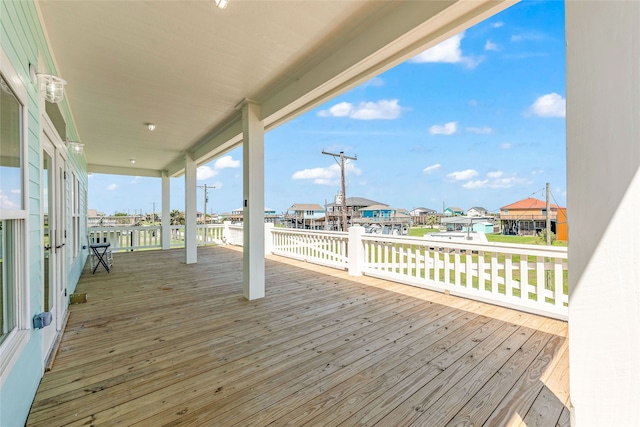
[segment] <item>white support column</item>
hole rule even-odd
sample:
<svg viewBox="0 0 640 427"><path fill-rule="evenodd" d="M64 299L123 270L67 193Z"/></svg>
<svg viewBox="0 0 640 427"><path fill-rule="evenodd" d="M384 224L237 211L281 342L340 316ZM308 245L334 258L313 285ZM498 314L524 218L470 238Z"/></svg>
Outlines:
<svg viewBox="0 0 640 427"><path fill-rule="evenodd" d="M162 235L161 233L162 250L170 249L171 245L171 231L170 227L171 223L170 216L170 178L165 170L163 172L161 177L162 183L161 218Z"/></svg>
<svg viewBox="0 0 640 427"><path fill-rule="evenodd" d="M244 205L243 226L244 230L243 251L243 296L249 300L265 297L265 263L264 259L265 249L264 212L264 127L260 117L261 113L260 106L250 100L245 100L237 107L242 110L243 132L243 187Z"/></svg>
<svg viewBox="0 0 640 427"><path fill-rule="evenodd" d="M638 425L640 413L640 229L635 224L640 207L640 20L640 1L599 2L566 1L567 74L567 165L570 269L569 284L570 391L572 404L572 425L581 427Z"/></svg>
<svg viewBox="0 0 640 427"><path fill-rule="evenodd" d="M190 264L197 263L197 253L196 230L197 217L196 202L196 164L191 152L185 155L185 263Z"/></svg>

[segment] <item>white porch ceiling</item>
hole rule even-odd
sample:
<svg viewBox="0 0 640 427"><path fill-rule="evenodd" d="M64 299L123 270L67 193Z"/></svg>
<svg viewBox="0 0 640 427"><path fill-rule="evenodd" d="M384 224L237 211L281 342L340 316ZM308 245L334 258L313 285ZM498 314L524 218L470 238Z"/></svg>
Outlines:
<svg viewBox="0 0 640 427"><path fill-rule="evenodd" d="M231 0L226 10L217 9L212 1L39 1L38 5L61 77L68 81L65 91L91 172L157 176L164 170L173 175L182 174L184 151L192 151L200 165L241 143L241 117L235 106L247 98L262 105L263 118L266 129L272 128L397 64L511 5L514 1L300 1L261 1ZM158 126L152 133L147 130L146 122L153 122Z"/></svg>

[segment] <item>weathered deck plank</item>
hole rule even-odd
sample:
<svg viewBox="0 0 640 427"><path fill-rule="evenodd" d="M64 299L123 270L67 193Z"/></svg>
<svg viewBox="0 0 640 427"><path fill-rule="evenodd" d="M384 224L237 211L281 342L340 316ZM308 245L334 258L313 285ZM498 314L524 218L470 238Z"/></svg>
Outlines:
<svg viewBox="0 0 640 427"><path fill-rule="evenodd" d="M568 363L565 323L373 278L349 276L346 272L273 256L267 260L267 298L250 302L242 299L241 252L234 248L199 248L199 264L185 265L183 250L115 254L113 273L83 274L77 290L88 294L88 303L71 306L67 328L51 371L44 375L26 425L227 425L430 425L503 425L534 420L553 427L568 420Z"/></svg>

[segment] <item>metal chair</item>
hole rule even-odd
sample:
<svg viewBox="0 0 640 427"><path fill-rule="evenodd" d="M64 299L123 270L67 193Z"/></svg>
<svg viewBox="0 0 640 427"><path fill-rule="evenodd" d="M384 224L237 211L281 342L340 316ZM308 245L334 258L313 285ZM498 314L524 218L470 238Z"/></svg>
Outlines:
<svg viewBox="0 0 640 427"><path fill-rule="evenodd" d="M99 242L99 238L93 238L89 235L87 235L88 245L89 249L90 267L94 275L99 265L103 266L107 272L110 272L113 262L112 252L110 244L105 237L103 243Z"/></svg>

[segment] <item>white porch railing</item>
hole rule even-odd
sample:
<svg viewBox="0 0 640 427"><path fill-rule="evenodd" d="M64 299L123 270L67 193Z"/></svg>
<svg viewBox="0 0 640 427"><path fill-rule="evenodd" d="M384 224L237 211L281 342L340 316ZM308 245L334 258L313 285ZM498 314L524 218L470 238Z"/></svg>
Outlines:
<svg viewBox="0 0 640 427"><path fill-rule="evenodd" d="M353 275L366 275L395 281L564 320L568 319L568 255L565 247L453 241L400 236L365 234L363 227L353 226L348 233L276 228L271 224L265 224L265 252L346 270ZM111 242L113 251L121 251L162 248L161 226L147 227L89 227L90 237ZM243 226L226 223L222 225L198 225L196 236L198 245L221 244L243 245ZM184 226L171 226L171 247L184 246Z"/></svg>
<svg viewBox="0 0 640 427"><path fill-rule="evenodd" d="M451 242L418 238L362 234L361 242L363 255L361 273L366 275L383 278L512 308L565 320L568 318L568 274L567 251L566 247L471 242Z"/></svg>
<svg viewBox="0 0 640 427"><path fill-rule="evenodd" d="M348 269L347 254L348 234L343 232L312 231L308 230L301 230L282 228L272 228L272 246L271 250L274 254L307 261L332 267L344 269Z"/></svg>
<svg viewBox="0 0 640 427"><path fill-rule="evenodd" d="M89 238L94 242L109 242L113 252L120 252L137 250L156 249L162 248L162 226L115 226L113 227L88 227ZM198 245L219 244L223 243L223 232L224 226L220 224L200 224L196 226L196 237ZM171 226L171 247L184 247L184 225Z"/></svg>

